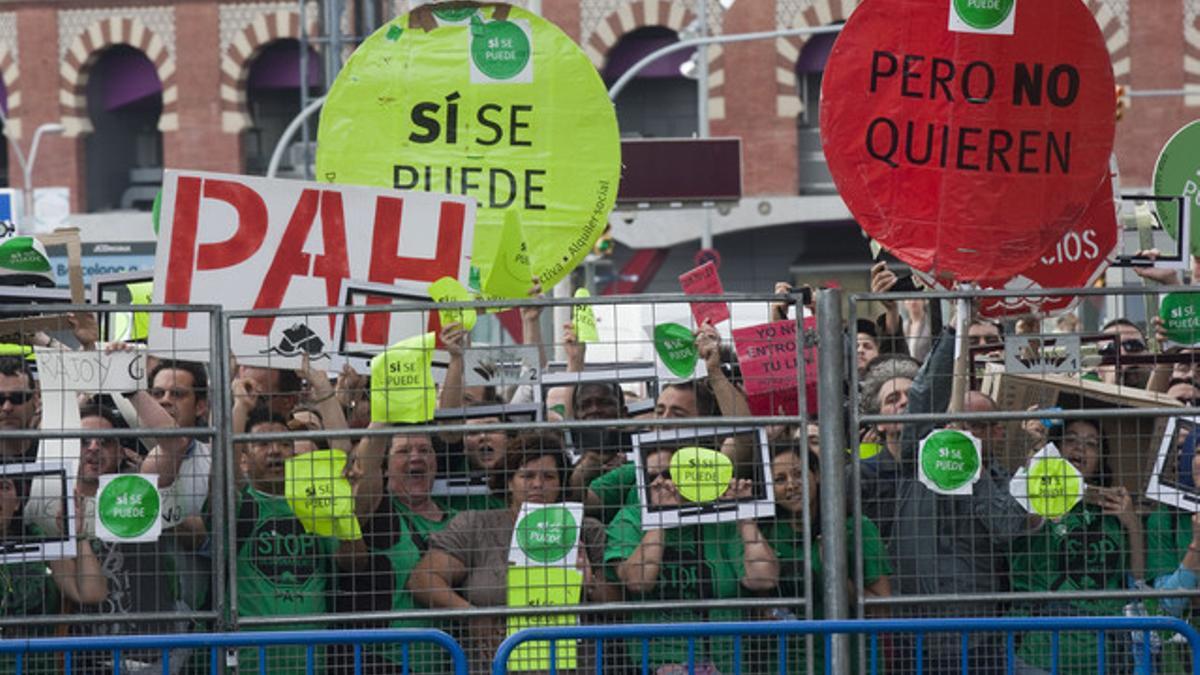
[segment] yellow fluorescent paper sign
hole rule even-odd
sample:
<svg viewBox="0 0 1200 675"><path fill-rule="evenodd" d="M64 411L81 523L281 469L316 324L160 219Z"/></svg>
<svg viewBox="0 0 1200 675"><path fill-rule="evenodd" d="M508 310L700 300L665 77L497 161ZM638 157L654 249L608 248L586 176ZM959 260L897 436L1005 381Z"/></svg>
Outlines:
<svg viewBox="0 0 1200 675"><path fill-rule="evenodd" d="M456 280L451 277L443 277L430 284L429 293L432 300L439 303L450 303L469 302L474 299L471 293ZM439 319L442 327L452 323L459 323L465 331L471 331L477 323L477 311L471 307L463 309L439 309Z"/></svg>
<svg viewBox="0 0 1200 675"><path fill-rule="evenodd" d="M507 603L508 607L557 606L578 604L581 598L583 575L578 569L556 566L509 566L507 577ZM509 672L536 671L551 671L549 641L532 641L521 644L511 654L508 665ZM525 628L575 625L577 619L573 614L512 616L507 618L507 633L511 635ZM574 640L557 640L556 645L556 670L573 669L577 666Z"/></svg>
<svg viewBox="0 0 1200 675"><path fill-rule="evenodd" d="M430 332L403 340L393 345L371 360L370 400L372 421L390 423L420 423L433 419L436 407L436 389L431 370L433 349L435 344L434 334Z"/></svg>
<svg viewBox="0 0 1200 675"><path fill-rule="evenodd" d="M343 540L357 540L362 538L362 533L354 512L354 502L350 484L343 474L347 459L345 452L340 450L319 450L289 458L285 464L285 497L292 510L307 532L321 536L337 538Z"/></svg>
<svg viewBox="0 0 1200 675"><path fill-rule="evenodd" d="M334 82L322 111L318 136L317 175L322 181L474 196L480 206L474 234L473 278L488 280L499 253L512 248L501 241L507 212L515 212L526 245L531 271L546 289L556 284L584 259L604 230L617 193L620 170L620 144L615 112L599 74L582 50L554 24L521 8L489 3L485 6L441 9L427 5L387 23L358 47ZM530 283L524 278L521 289L505 289L513 297L525 297Z"/></svg>

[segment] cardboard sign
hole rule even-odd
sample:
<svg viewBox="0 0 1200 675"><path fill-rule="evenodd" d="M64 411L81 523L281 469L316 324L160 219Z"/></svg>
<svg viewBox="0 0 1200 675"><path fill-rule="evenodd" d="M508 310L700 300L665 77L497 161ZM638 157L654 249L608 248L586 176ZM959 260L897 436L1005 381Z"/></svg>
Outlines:
<svg viewBox="0 0 1200 675"><path fill-rule="evenodd" d="M710 261L679 276L679 280L685 295L722 295L724 291L715 264ZM707 320L714 326L730 318L729 307L724 303L718 302L691 303L691 309L698 325L702 325Z"/></svg>
<svg viewBox="0 0 1200 675"><path fill-rule="evenodd" d="M118 542L146 542L157 541L162 531L162 500L157 487L157 474L108 474L100 476L94 525L97 537L103 541Z"/></svg>
<svg viewBox="0 0 1200 675"><path fill-rule="evenodd" d="M354 509L354 500L350 483L343 475L347 459L345 451L335 450L319 450L292 457L285 462L285 497L292 510L307 532L326 537L333 537L343 540L358 540L363 537Z"/></svg>
<svg viewBox="0 0 1200 675"><path fill-rule="evenodd" d="M373 422L400 423L422 423L434 418L437 400L436 389L431 370L434 337L433 333L425 333L397 343L371 360L371 380L370 389L371 417Z"/></svg>
<svg viewBox="0 0 1200 675"><path fill-rule="evenodd" d="M1114 138L1113 73L1104 38L1087 4L1076 2L965 3L958 0L909 0L865 3L850 16L829 57L822 85L821 140L839 193L862 228L896 256L918 270L959 281L1007 279L1023 272L1045 255L1083 215L1103 186ZM965 18L1011 4L1011 12L1000 24ZM960 17L960 25L948 20L949 13ZM1012 35L1004 34L1007 21L1012 21ZM984 28L966 31L973 21Z"/></svg>
<svg viewBox="0 0 1200 675"><path fill-rule="evenodd" d="M798 369L796 355L796 323L790 319L732 330L732 333L751 410L754 415L772 416L780 414L799 415ZM816 412L817 355L815 347L806 346L803 351L805 366L804 380L809 414ZM806 317L803 324L806 332L816 330L815 317Z"/></svg>
<svg viewBox="0 0 1200 675"><path fill-rule="evenodd" d="M491 289L508 297L526 298L532 276L539 278L544 288L553 287L584 259L604 230L616 197L620 171L620 141L614 108L595 67L574 40L549 21L522 8L492 3L460 9L467 17L458 22L440 21L435 12L461 11L457 8L421 7L386 24L360 44L333 83L321 115L316 160L318 178L329 182L466 195L481 206L474 237L474 265L484 290L496 284L494 272L499 251L512 252L512 245L502 245L507 213L513 211L526 247L530 271L513 287Z"/></svg>
<svg viewBox="0 0 1200 675"><path fill-rule="evenodd" d="M35 348L35 356L38 367L41 408L40 429L57 431L82 429L82 425L74 380L68 379L69 371L63 364L63 351L41 348ZM43 438L39 442L38 458L43 461L59 461L70 464L79 462L81 445L78 437L58 439Z"/></svg>
<svg viewBox="0 0 1200 675"><path fill-rule="evenodd" d="M164 199L152 297L156 304L218 304L229 310L330 307L341 301L343 284L350 279L387 284L410 281L424 299L429 283L443 277L468 278L475 211L474 200L448 196L229 175L167 171L164 178ZM275 367L298 367L302 353L318 359L331 346L336 316L315 314L281 320L268 316L231 321L229 340L239 363ZM207 361L210 341L207 316L168 312L151 316L150 351ZM385 320L381 328L384 345L404 336L387 335Z"/></svg>
<svg viewBox="0 0 1200 675"><path fill-rule="evenodd" d="M1028 511L1046 518L1055 519L1060 518L1072 510L1083 498L1085 485L1083 477L1079 470L1062 456L1054 444L1050 443L1033 455L1027 465L1021 467L1013 476L1009 485L1010 495Z"/></svg>
<svg viewBox="0 0 1200 675"><path fill-rule="evenodd" d="M573 569L576 565L583 520L583 505L579 503L545 504L523 504L514 527L508 561L516 566L555 566Z"/></svg>
<svg viewBox="0 0 1200 675"><path fill-rule="evenodd" d="M39 379L44 383L48 381L66 383L75 392L116 394L136 391L144 387L146 375L145 356L143 350L114 351L106 354L103 350L87 351L69 351L46 348L38 348Z"/></svg>
<svg viewBox="0 0 1200 675"><path fill-rule="evenodd" d="M560 566L511 566L507 573L507 607L561 606L579 604L582 596L583 576L578 569ZM550 643L546 641L532 641L523 643L511 652L507 666L510 672L536 671L543 672L560 672L576 668L576 644L574 640L557 640L555 646L555 663L551 663ZM524 628L574 626L577 622L577 616L568 614L550 615L508 616L507 621L507 634L512 635Z"/></svg>
<svg viewBox="0 0 1200 675"><path fill-rule="evenodd" d="M918 452L919 478L922 484L935 493L946 495L971 495L972 487L981 475L982 466L980 441L970 433L956 430L943 429L932 431L921 441Z"/></svg>
<svg viewBox="0 0 1200 675"><path fill-rule="evenodd" d="M1029 374L1050 373L1073 374L1080 372L1081 366L1081 343L1079 335L1069 335L1041 336L1036 334L1004 335L1004 365L1007 372L1014 374Z"/></svg>
<svg viewBox="0 0 1200 675"><path fill-rule="evenodd" d="M1153 192L1155 196L1168 197L1184 196L1191 213L1191 223L1200 223L1200 135L1200 121L1193 121L1178 130L1162 148L1156 163L1153 179ZM1165 230L1178 241L1182 218L1174 203L1156 203L1155 207ZM1194 225L1190 237L1190 250L1193 255L1200 255L1200 229Z"/></svg>

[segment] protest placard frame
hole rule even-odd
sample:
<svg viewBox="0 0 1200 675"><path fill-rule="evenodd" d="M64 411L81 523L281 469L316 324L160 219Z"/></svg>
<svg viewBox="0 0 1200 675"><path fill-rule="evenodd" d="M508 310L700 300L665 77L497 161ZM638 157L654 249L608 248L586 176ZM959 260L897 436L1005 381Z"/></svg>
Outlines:
<svg viewBox="0 0 1200 675"><path fill-rule="evenodd" d="M1194 456L1197 429L1200 424L1200 417L1170 417L1167 422L1145 492L1145 498L1173 507L1195 513L1200 511L1200 486L1196 485L1197 476L1189 470L1190 486L1181 473L1181 451L1179 444L1181 431L1188 431L1187 439L1191 442L1191 451Z"/></svg>
<svg viewBox="0 0 1200 675"><path fill-rule="evenodd" d="M633 435L632 440L643 529L682 527L688 525L729 522L746 519L773 517L775 513L775 496L770 467L769 445L765 429L753 427L694 427L690 428L665 428ZM753 436L759 461L755 462L751 497L745 499L719 500L701 504L678 506L652 506L646 479L646 456L652 452L663 450L677 450L692 445L720 451L720 440L729 436Z"/></svg>
<svg viewBox="0 0 1200 675"><path fill-rule="evenodd" d="M337 355L330 361L330 372L334 371L344 363L350 365L357 373L370 374L370 360L389 346L350 341L347 335L348 317L363 315L343 313L336 315L334 334ZM340 306L345 308L361 306L355 303L355 298L372 296L389 298L394 305L407 302L428 303L430 299L427 293L412 284L399 283L392 285L347 280L343 284ZM411 328L413 332L392 334L393 325L389 322L389 339L394 342L409 336L430 331L428 317L436 313L428 309L417 312L390 313L388 317L405 316L416 316L422 319L418 324L402 324L402 326ZM432 367L434 382L440 385L444 382L450 356L445 350L434 349Z"/></svg>
<svg viewBox="0 0 1200 675"><path fill-rule="evenodd" d="M498 418L502 422L525 422L534 423L543 421L543 407L539 402L529 404L509 404L440 409L435 412L434 423L463 423L473 419ZM436 478L431 492L431 496L488 496L492 494L488 481L488 475L484 473L461 476L450 476ZM444 476L444 467L439 467L439 475Z"/></svg>
<svg viewBox="0 0 1200 675"><path fill-rule="evenodd" d="M0 464L0 477L11 479L28 479L31 486L25 507L26 514L25 522L30 523L34 512L66 514L63 530L57 533L47 532L35 540L14 545L0 542L0 565L23 562L56 560L76 557L75 519L81 515L76 513L74 496L76 478L73 464L57 461L41 461L24 463ZM54 489L35 498L32 488L35 483Z"/></svg>
<svg viewBox="0 0 1200 675"><path fill-rule="evenodd" d="M1174 239L1175 249L1169 252L1165 251L1154 257L1142 255L1118 253L1110 264L1112 268L1137 267L1153 267L1176 270L1189 270L1191 262L1189 245L1192 225L1191 218L1191 210L1187 205L1187 199L1182 196L1161 196L1145 194L1122 194L1119 199L1123 202L1155 202L1155 207L1150 211L1154 229L1166 231L1158 214L1159 204L1175 202L1175 208L1183 215L1180 219L1180 235ZM1135 251L1139 251L1142 247L1140 241L1136 240L1132 244ZM1125 239L1124 234L1131 230L1121 229L1121 241Z"/></svg>
<svg viewBox="0 0 1200 675"><path fill-rule="evenodd" d="M94 276L89 292L90 303L97 306L131 304L128 300L121 300L122 291L128 284L133 283L153 282L153 272L148 270L135 270L124 272ZM102 339L109 340L113 339L112 333L114 321L112 312L99 312L97 317ZM142 339L126 341L145 342Z"/></svg>

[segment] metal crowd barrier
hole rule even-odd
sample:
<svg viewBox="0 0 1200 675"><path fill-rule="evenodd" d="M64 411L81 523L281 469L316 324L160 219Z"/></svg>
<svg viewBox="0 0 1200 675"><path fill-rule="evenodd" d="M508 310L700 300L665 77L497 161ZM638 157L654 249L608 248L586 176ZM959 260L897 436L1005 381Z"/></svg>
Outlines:
<svg viewBox="0 0 1200 675"><path fill-rule="evenodd" d="M409 673L408 648L415 643L425 643L440 647L450 655L453 675L467 675L466 657L460 645L446 633L436 630L400 629L374 629L367 630L250 632L232 633L196 633L185 635L153 635L0 640L0 655L15 655L15 674L27 673L24 662L30 654L62 655L62 673L73 673L73 656L80 652L109 652L112 657L112 672L121 673L123 656L133 650L161 650L163 673L171 672L171 652L175 650L208 650L208 672L215 675L221 672L222 650L245 648L257 649L258 655L256 672L263 674L282 672L268 662L267 647L296 646L305 648L305 663L302 671L307 675L325 671L316 666L316 649L320 646L353 646L353 674L363 674L363 645L400 645L403 656L398 672Z"/></svg>
<svg viewBox="0 0 1200 675"><path fill-rule="evenodd" d="M1142 635L1148 641L1152 632L1170 632L1184 637L1192 652L1191 673L1200 675L1200 660L1194 657L1200 647L1200 632L1184 621L1161 617L1065 617L1060 618L1005 618L744 622L661 625L587 626L525 629L507 638L501 645L493 661L492 675L507 675L511 653L523 644L548 641L550 674L556 674L557 640L594 641L596 646L596 674L603 674L603 645L606 640L633 640L640 644L640 673L647 675L652 672L649 660L650 642L657 639L687 639L689 657L688 675L696 673L695 653L697 638L728 637L733 639L733 675L743 673L740 657L744 638L758 636L780 638L776 671L781 675L803 671L788 663L788 651L782 638L790 636L818 636L824 641L826 658L821 672L833 672L829 656L834 635L863 635L869 640L869 674L882 673L879 663L880 635L910 634L915 636L916 672L920 673L924 638L931 634L958 634L965 648L970 634L1004 633L1006 653L1005 673L1016 673L1015 642L1018 633L1049 633L1056 653L1061 632L1078 631L1095 632L1102 637L1107 632L1124 631ZM1104 640L1097 640L1098 673L1106 673ZM1148 660L1138 663L1137 675L1148 675L1155 671ZM960 673L970 674L967 652L964 648ZM1057 663L1051 672L1058 674Z"/></svg>

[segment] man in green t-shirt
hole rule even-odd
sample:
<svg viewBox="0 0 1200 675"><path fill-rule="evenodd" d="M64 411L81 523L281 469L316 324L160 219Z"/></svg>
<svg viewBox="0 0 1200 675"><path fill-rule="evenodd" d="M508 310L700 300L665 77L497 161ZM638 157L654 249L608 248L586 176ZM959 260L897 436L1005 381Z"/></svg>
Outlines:
<svg viewBox="0 0 1200 675"><path fill-rule="evenodd" d="M362 539L340 541L308 532L294 514L285 497L284 483L286 462L298 452L292 441L255 441L247 442L242 449L242 461L237 464L247 483L239 492L237 504L237 610L241 617L308 616L328 613L332 608L330 597L335 569L352 572L366 560L366 548ZM245 419L245 429L251 434L288 432L286 421L264 406L253 407L254 396L237 388L246 384L235 380L234 420ZM280 647L267 650L267 668L271 673L304 672L305 647ZM252 672L258 669L257 650L246 649L239 652L239 667ZM290 630L320 626L302 623L286 626ZM306 442L304 451L316 450L318 444Z"/></svg>

